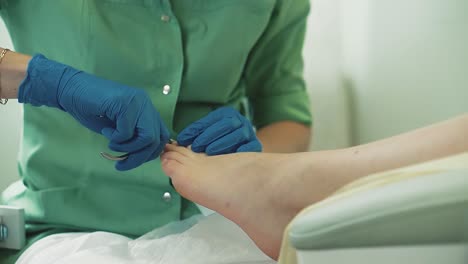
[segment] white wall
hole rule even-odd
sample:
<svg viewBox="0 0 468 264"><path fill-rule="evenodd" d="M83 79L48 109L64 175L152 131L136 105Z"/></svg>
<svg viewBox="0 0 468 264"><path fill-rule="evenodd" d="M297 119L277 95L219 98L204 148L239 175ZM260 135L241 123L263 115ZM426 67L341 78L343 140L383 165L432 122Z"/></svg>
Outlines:
<svg viewBox="0 0 468 264"><path fill-rule="evenodd" d="M381 138L439 121L458 114L468 112L468 0L353 0L342 0L342 20L344 55L343 71L348 87L352 89L353 131L354 143L366 142Z"/></svg>
<svg viewBox="0 0 468 264"><path fill-rule="evenodd" d="M327 149L364 143L390 136L446 119L459 114L468 112L468 0L313 0L312 16L309 22L309 33L306 45L306 78L310 89L313 110L315 114L314 137L313 149Z"/></svg>
<svg viewBox="0 0 468 264"><path fill-rule="evenodd" d="M17 166L16 165L19 140L20 136L21 118L22 118L20 105L17 102L17 100L10 100L7 105L4 106L0 105L0 190L2 190L11 182L18 178ZM0 47L12 49L12 44L2 20L0 18Z"/></svg>
<svg viewBox="0 0 468 264"><path fill-rule="evenodd" d="M306 40L304 53L305 61L305 78L310 91L312 109L314 120L313 142L312 148L316 150L323 149L331 149L349 146L351 143L351 133L349 103L347 99L347 92L346 87L343 83L342 73L343 49L341 25L340 0L313 0L312 5L312 11L308 23L308 31Z"/></svg>

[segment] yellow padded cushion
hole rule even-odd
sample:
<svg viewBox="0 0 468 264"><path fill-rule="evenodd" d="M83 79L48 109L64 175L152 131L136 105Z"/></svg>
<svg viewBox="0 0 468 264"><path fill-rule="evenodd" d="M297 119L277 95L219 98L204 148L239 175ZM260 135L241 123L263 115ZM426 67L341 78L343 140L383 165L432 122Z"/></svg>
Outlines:
<svg viewBox="0 0 468 264"><path fill-rule="evenodd" d="M300 213L296 217L289 225L286 229L283 238L282 248L280 254L279 263L288 264L292 264L297 263L295 249L290 245L289 236L291 232L291 224L297 219L304 215L309 214L315 210L321 209L335 203L341 202L358 194L371 190L384 187L388 185L411 179L414 179L418 177L442 173L447 171L451 171L464 169L468 169L468 152L465 153L441 159L390 171L370 175L355 181L345 186L339 190L333 195L326 199L310 206L306 208Z"/></svg>

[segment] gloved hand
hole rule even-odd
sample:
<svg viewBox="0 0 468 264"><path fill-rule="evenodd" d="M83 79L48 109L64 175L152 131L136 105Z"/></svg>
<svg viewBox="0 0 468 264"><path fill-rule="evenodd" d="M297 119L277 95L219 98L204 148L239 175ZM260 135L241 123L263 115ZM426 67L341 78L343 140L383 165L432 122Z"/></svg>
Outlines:
<svg viewBox="0 0 468 264"><path fill-rule="evenodd" d="M206 116L190 125L180 132L177 138L178 145L185 146L191 145L191 149L195 152L204 152L209 155L215 155L232 153L237 152L258 152L262 151L262 146L260 142L257 138L251 123L236 110L230 107L222 107L210 113Z"/></svg>
<svg viewBox="0 0 468 264"><path fill-rule="evenodd" d="M159 156L169 139L169 133L145 91L100 78L48 59L41 55L35 55L29 63L26 76L19 88L18 97L19 102L40 106L44 105L60 109L70 114L83 125L94 132L103 134L110 141L109 148L115 151L129 153L129 157L125 160L117 162L115 166L117 170L129 170L138 166Z"/></svg>

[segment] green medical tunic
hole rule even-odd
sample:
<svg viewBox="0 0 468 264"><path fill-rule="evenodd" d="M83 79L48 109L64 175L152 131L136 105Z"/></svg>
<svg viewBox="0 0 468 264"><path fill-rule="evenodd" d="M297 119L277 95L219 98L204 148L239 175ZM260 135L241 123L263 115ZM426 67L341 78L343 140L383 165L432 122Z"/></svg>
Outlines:
<svg viewBox="0 0 468 264"><path fill-rule="evenodd" d="M288 120L306 124L311 124L308 99L302 74L303 69L302 50L309 6L308 0L36 0L0 0L1 15L9 31L16 51L28 54L42 53L49 58L108 79L145 89L174 137L180 130L220 106L229 105L251 115L254 124L259 128L275 122ZM102 230L132 236L141 235L168 222L187 217L198 212L195 206L178 195L161 169L159 160L149 162L131 171L119 172L114 169L114 163L100 157L99 152L108 150L105 138L86 129L66 113L56 109L24 105L24 127L19 156L19 170L22 181L13 185L2 194L2 203L25 208L29 233L53 228L76 230Z"/></svg>

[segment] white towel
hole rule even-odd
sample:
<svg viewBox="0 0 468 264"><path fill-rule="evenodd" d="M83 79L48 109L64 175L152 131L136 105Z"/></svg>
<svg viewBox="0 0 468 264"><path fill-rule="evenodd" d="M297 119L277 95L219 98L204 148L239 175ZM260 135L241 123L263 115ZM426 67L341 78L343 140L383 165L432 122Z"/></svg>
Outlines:
<svg viewBox="0 0 468 264"><path fill-rule="evenodd" d="M236 224L217 214L206 216L198 216L179 222L172 223L157 229L135 240L116 234L104 232L82 233L68 233L52 235L33 244L20 258L16 264L90 264L94 263L107 264L180 264L188 263L193 264L271 264L276 263L258 249L252 241Z"/></svg>

